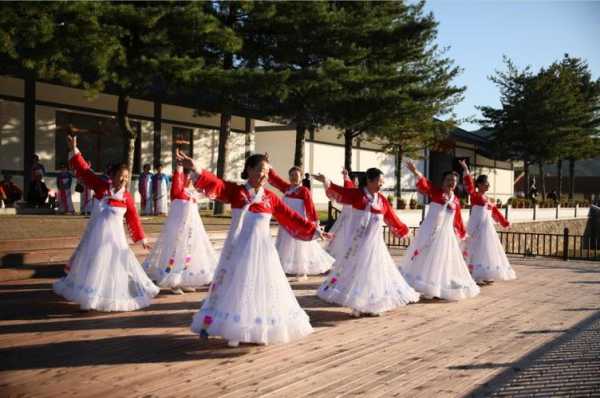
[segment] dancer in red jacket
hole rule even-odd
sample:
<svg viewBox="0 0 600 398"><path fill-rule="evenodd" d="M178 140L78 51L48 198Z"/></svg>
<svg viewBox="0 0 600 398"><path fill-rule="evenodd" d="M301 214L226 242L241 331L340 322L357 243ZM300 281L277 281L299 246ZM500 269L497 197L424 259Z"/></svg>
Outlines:
<svg viewBox="0 0 600 398"><path fill-rule="evenodd" d="M211 282L217 263L217 256L200 217L197 203L200 195L193 186L188 170L184 170L179 164L173 174L170 194L171 198L171 206L166 220L159 237L151 252L144 262L143 267L151 278L161 287L171 288L174 294L182 294L186 291L191 292L200 287Z"/></svg>
<svg viewBox="0 0 600 398"><path fill-rule="evenodd" d="M497 208L495 203L485 195L490 186L486 175L480 175L474 183L466 162L461 161L464 172L464 184L470 196L472 208L467 228L468 234L465 257L472 276L477 283L490 283L496 280L511 280L516 279L516 275L509 262L494 226L494 221L506 229L511 225Z"/></svg>
<svg viewBox="0 0 600 398"><path fill-rule="evenodd" d="M431 199L428 212L415 238L407 250L400 267L402 272L409 283L425 297L436 297L448 300L458 300L473 297L479 295L479 288L471 276L463 257L459 242L466 238L466 230L462 221L460 201L454 193L457 184L458 174L452 171L444 173L441 187L435 186L417 170L413 162L407 161L407 167L417 178L417 190Z"/></svg>
<svg viewBox="0 0 600 398"><path fill-rule="evenodd" d="M241 342L266 344L287 342L298 339L312 332L308 316L299 305L282 269L281 263L271 236L270 223L271 217L275 217L281 226L292 236L298 239L309 240L324 236L314 221L308 220L291 209L274 193L264 188L268 178L270 166L265 155L254 154L246 159L242 177L246 183L239 184L222 180L208 171L196 169L192 159L178 151L178 158L186 168L194 169L195 187L208 197L232 205L232 221L208 296L199 312L194 316L191 328L203 338L213 335L221 336L229 341L229 346L236 346Z"/></svg>
<svg viewBox="0 0 600 398"><path fill-rule="evenodd" d="M133 197L126 189L129 177L129 169L124 165L113 169L111 182L106 181L94 174L78 149L76 137L69 136L68 141L70 152L70 163L78 178L91 188L99 202L98 207L89 221L89 226L70 261L68 274L54 283L54 291L67 299L78 303L82 309L91 309L101 311L131 311L148 306L159 290L146 275L133 252L129 247L123 224L123 217L134 242L141 242L144 248L148 248Z"/></svg>

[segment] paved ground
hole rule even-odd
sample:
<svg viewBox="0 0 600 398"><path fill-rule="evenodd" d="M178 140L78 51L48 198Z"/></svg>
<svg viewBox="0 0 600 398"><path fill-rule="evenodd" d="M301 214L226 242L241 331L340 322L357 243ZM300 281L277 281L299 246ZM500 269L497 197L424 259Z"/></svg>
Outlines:
<svg viewBox="0 0 600 398"><path fill-rule="evenodd" d="M148 309L131 313L81 313L75 305L63 301L51 293L51 279L33 279L0 283L0 396L18 396L163 397L287 397L370 397L519 396L600 396L600 264L537 259L513 259L519 279L513 282L496 284L483 288L481 297L457 303L426 301L408 306L378 318L351 319L348 309L329 305L316 298L315 290L322 278L316 277L292 285L301 304L310 315L316 333L298 342L286 345L261 347L246 344L232 350L217 338L203 344L189 330L190 320L205 292L182 296L160 295Z"/></svg>

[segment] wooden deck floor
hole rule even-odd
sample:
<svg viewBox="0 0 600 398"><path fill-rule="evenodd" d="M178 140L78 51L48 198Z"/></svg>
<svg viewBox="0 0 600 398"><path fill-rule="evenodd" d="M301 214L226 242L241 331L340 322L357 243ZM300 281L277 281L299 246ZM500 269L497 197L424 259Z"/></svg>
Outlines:
<svg viewBox="0 0 600 398"><path fill-rule="evenodd" d="M285 345L262 347L245 345L230 349L218 338L203 344L188 330L191 318L205 292L182 296L160 295L148 309L131 313L81 313L77 306L63 301L52 294L49 278L0 283L0 396L71 397L169 397L358 397L434 397L476 395L522 396L547 391L546 396L581 392L587 395L600 394L600 263L564 262L539 259L513 259L519 280L482 288L482 294L477 298L456 303L424 301L376 318L351 319L348 309L328 305L315 297L320 278L292 284L300 302L310 315L315 333L301 341ZM565 386L565 361L570 364L570 380L577 382ZM555 360L559 361L553 372L543 372Z"/></svg>

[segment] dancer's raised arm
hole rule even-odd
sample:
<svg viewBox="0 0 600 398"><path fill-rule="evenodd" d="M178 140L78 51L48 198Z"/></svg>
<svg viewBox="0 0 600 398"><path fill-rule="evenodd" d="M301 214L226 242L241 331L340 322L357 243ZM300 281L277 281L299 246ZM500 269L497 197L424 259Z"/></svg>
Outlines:
<svg viewBox="0 0 600 398"><path fill-rule="evenodd" d="M182 167L191 169L193 171L192 175L192 179L194 182L194 187L205 194L208 198L226 203L230 203L233 197L235 190L235 184L225 181L212 173L205 169L198 169L193 159L178 149L177 148L176 155L177 160L181 162Z"/></svg>
<svg viewBox="0 0 600 398"><path fill-rule="evenodd" d="M476 193L474 181L467 164L465 160L459 160L459 163L463 169L463 181L465 188L469 195L473 195Z"/></svg>
<svg viewBox="0 0 600 398"><path fill-rule="evenodd" d="M418 170L416 166L412 160L406 160L405 163L406 167L414 174L417 179L416 186L417 190L422 193L426 195L431 196L433 192L434 188L430 181Z"/></svg>
<svg viewBox="0 0 600 398"><path fill-rule="evenodd" d="M354 183L350 177L347 169L344 168L342 171L343 179L343 184L345 188L356 188L355 184Z"/></svg>
<svg viewBox="0 0 600 398"><path fill-rule="evenodd" d="M331 199L343 204L351 205L359 198L363 196L360 190L356 188L346 188L333 183L326 178L322 173L313 175L313 178L323 184L326 190L326 195Z"/></svg>
<svg viewBox="0 0 600 398"><path fill-rule="evenodd" d="M290 182L289 182L284 179L275 171L273 167L272 166L269 170L268 178L268 182L283 193L284 193L289 190L291 186Z"/></svg>
<svg viewBox="0 0 600 398"><path fill-rule="evenodd" d="M178 164L175 171L172 176L170 192L171 200L178 199L188 200L190 199L189 195L185 192L186 178L182 164Z"/></svg>
<svg viewBox="0 0 600 398"><path fill-rule="evenodd" d="M77 137L69 135L67 137L67 143L70 158L69 163L75 173L76 177L97 194L105 191L110 188L110 184L95 174L91 169L90 165L84 158L77 146Z"/></svg>

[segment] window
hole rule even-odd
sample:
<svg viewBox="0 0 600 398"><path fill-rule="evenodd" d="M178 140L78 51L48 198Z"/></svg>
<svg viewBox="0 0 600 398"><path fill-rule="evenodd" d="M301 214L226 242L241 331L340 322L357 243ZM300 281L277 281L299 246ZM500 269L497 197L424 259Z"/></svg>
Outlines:
<svg viewBox="0 0 600 398"><path fill-rule="evenodd" d="M87 160L92 163L92 168L97 171L104 171L107 165L126 161L128 147L126 138L121 134L114 118L60 111L56 111L56 116L55 161L55 169L59 168L61 163L68 163L68 152L66 141L68 127L72 126L82 131L77 135L78 145ZM141 124L136 121L131 121L131 127L137 131L134 154L134 174L139 174L141 159Z"/></svg>
<svg viewBox="0 0 600 398"><path fill-rule="evenodd" d="M176 149L180 148L179 149L191 157L193 157L193 130L188 128L173 127L172 132L172 167L174 171L176 167Z"/></svg>

